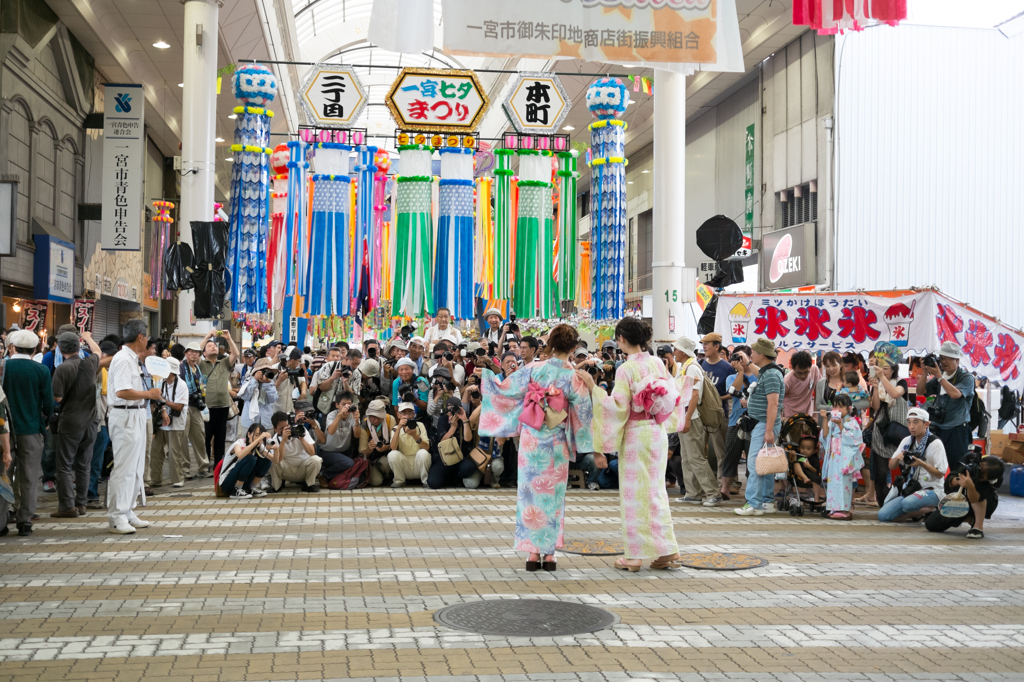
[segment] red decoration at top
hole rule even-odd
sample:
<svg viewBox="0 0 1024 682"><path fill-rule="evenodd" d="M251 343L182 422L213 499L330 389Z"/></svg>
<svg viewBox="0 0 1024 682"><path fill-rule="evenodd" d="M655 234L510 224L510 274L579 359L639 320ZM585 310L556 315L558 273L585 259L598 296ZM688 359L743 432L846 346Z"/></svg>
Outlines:
<svg viewBox="0 0 1024 682"><path fill-rule="evenodd" d="M894 26L907 17L906 0L795 0L793 4L793 24L809 26L823 35L840 33L848 30L859 31L874 23L883 23Z"/></svg>

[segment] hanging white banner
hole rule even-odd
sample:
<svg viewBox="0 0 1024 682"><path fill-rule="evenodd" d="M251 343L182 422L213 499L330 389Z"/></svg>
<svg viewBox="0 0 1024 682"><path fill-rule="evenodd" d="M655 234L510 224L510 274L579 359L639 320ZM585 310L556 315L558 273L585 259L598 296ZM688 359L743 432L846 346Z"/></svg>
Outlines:
<svg viewBox="0 0 1024 682"><path fill-rule="evenodd" d="M542 58L572 58L625 65L650 66L686 73L696 70L743 72L744 68L735 0L516 0L443 0L444 51L449 54Z"/></svg>
<svg viewBox="0 0 1024 682"><path fill-rule="evenodd" d="M143 213L143 184L145 168L144 96L142 86L137 84L105 84L101 241L103 250L139 251L140 247Z"/></svg>

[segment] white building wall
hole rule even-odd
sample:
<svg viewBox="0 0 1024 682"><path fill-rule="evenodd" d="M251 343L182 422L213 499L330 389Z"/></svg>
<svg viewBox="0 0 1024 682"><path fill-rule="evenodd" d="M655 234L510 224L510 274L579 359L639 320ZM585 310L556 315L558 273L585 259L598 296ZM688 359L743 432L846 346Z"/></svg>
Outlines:
<svg viewBox="0 0 1024 682"><path fill-rule="evenodd" d="M1024 35L1009 40L997 31L911 26L877 28L840 38L836 51L837 290L936 285L945 292L1017 327L1024 326L1024 307L1019 300L1024 287L1024 172L1021 167L1024 156Z"/></svg>

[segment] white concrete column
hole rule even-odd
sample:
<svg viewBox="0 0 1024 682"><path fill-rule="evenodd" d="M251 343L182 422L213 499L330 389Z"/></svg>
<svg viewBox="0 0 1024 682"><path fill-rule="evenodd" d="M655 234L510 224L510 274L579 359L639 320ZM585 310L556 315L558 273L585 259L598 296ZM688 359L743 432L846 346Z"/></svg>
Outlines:
<svg viewBox="0 0 1024 682"><path fill-rule="evenodd" d="M179 221L176 225L181 241L192 244L190 220L212 221L214 215L216 84L219 0L185 0L184 5L184 47L182 133L181 205L179 211ZM179 342L185 344L203 337L212 325L208 322L194 323L193 305L194 295L192 291L178 293L177 325ZM201 35L201 45L197 44L197 35Z"/></svg>
<svg viewBox="0 0 1024 682"><path fill-rule="evenodd" d="M685 252L685 97L686 76L658 69L655 80L654 105L654 187L652 288L653 300L653 338L655 344L670 343L682 334L684 315L691 315L685 303L694 297L694 282L683 282L683 271Z"/></svg>

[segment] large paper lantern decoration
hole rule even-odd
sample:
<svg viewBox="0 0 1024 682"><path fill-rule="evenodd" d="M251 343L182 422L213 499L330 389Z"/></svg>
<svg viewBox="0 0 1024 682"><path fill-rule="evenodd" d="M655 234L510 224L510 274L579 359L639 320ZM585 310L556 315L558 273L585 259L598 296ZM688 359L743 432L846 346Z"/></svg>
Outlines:
<svg viewBox="0 0 1024 682"><path fill-rule="evenodd" d="M590 125L592 154L592 202L590 243L593 315L595 319L617 319L623 316L625 304L625 280L626 190L625 170L626 160L624 155L626 123L620 119L629 100L628 90L618 78L600 78L587 89L587 104L590 111L598 120Z"/></svg>
<svg viewBox="0 0 1024 682"><path fill-rule="evenodd" d="M237 69L232 79L234 96L243 103L233 111L237 115L234 143L230 148L234 156L231 190L230 242L227 266L232 284L231 300L233 311L245 313L264 313L267 308L266 272L269 222L270 150L270 120L274 113L264 108L276 95L276 77L265 67L258 64L248 64Z"/></svg>
<svg viewBox="0 0 1024 682"><path fill-rule="evenodd" d="M519 318L551 318L559 316L558 293L553 274L555 235L552 210L551 152L546 150L519 150L518 212L515 239L515 257L513 287L513 309Z"/></svg>
<svg viewBox="0 0 1024 682"><path fill-rule="evenodd" d="M306 312L311 315L350 315L352 293L349 266L351 256L351 243L349 232L352 199L349 173L349 155L352 149L348 144L321 142L313 144L314 156L313 195L311 209L311 227L307 281Z"/></svg>
<svg viewBox="0 0 1024 682"><path fill-rule="evenodd" d="M434 271L434 284L435 308L447 307L455 319L472 319L474 315L473 302L474 259L473 254L474 208L473 149L461 147L447 147L441 149L441 177L439 185L439 208L436 261Z"/></svg>
<svg viewBox="0 0 1024 682"><path fill-rule="evenodd" d="M433 256L432 191L432 147L420 144L400 145L400 175L397 179L397 196L395 236L394 273L392 297L392 315L419 318L434 310L431 265Z"/></svg>

